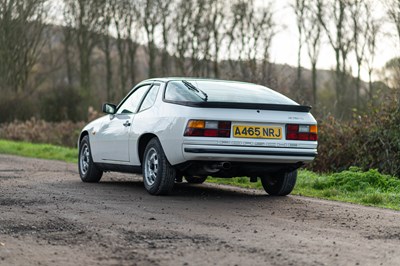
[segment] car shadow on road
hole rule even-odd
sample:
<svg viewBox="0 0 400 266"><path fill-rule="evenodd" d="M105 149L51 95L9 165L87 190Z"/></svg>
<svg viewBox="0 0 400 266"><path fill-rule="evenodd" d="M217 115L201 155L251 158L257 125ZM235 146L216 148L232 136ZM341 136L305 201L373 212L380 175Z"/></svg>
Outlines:
<svg viewBox="0 0 400 266"><path fill-rule="evenodd" d="M227 199L256 200L265 199L271 202L276 200L283 201L291 200L290 197L278 197L270 196L263 191L260 190L239 188L231 186L206 183L202 184L190 184L183 182L185 183L176 183L171 193L167 196L162 198L166 200L169 198L174 199L200 199L204 200L211 199L209 200ZM143 181L139 180L113 180L104 180L97 184L91 184L99 187L110 188L117 193L133 193L137 195L150 196L144 188Z"/></svg>

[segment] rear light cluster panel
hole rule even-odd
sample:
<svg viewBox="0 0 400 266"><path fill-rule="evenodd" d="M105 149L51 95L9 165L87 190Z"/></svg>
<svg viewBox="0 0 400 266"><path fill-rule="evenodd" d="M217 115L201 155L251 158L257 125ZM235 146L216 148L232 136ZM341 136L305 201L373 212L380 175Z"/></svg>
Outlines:
<svg viewBox="0 0 400 266"><path fill-rule="evenodd" d="M231 122L227 121L220 121L190 120L187 125L186 129L185 130L184 136L205 137L212 137L229 138L231 133Z"/></svg>
<svg viewBox="0 0 400 266"><path fill-rule="evenodd" d="M229 121L198 120L189 120L184 133L184 136L197 137L209 137L230 138L231 132L231 122ZM318 141L318 134L317 125L288 124L286 126L286 140L311 141Z"/></svg>
<svg viewBox="0 0 400 266"><path fill-rule="evenodd" d="M286 127L286 140L290 140L311 141L317 141L318 139L318 134L317 125L310 125L292 124L288 124Z"/></svg>

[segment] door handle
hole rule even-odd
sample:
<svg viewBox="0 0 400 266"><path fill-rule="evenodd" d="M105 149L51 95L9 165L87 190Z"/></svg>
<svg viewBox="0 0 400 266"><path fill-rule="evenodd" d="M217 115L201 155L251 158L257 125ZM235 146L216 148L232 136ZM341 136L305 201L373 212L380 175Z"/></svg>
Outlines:
<svg viewBox="0 0 400 266"><path fill-rule="evenodd" d="M127 120L123 125L126 127L130 126L132 124Z"/></svg>

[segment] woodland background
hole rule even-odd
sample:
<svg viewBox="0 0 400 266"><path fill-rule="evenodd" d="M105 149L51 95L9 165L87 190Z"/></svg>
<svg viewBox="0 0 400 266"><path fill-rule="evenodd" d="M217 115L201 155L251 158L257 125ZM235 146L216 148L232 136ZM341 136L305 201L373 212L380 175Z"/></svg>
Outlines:
<svg viewBox="0 0 400 266"><path fill-rule="evenodd" d="M272 61L271 46L278 33L286 30L284 19L277 17L274 1L234 0L67 0L0 0L0 138L74 146L80 129L85 122L96 117L103 102L118 102L137 82L150 77L177 76L204 77L248 81L264 85L284 94L300 103L313 106L312 112L319 122L319 157L311 167L315 171L338 171L354 165L367 169L376 168L385 173L400 176L400 113L398 100L400 89L400 60L397 51L393 51L393 57L383 68L375 68L375 61L379 56L378 43L389 40L400 45L400 0L290 0L287 8L296 19L297 33L293 40L298 45L298 66L277 64ZM335 66L330 70L317 69L322 46L330 47L334 54ZM300 62L305 53L312 69L305 69ZM375 12L376 4L385 9L382 16ZM363 71L368 74L361 77ZM395 29L389 32L388 27Z"/></svg>

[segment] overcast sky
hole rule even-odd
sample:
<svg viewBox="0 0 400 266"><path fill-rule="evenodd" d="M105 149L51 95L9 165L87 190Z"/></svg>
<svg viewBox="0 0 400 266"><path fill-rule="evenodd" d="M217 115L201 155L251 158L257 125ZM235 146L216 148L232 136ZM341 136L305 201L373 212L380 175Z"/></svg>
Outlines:
<svg viewBox="0 0 400 266"><path fill-rule="evenodd" d="M276 63L287 64L295 66L297 65L297 59L298 41L297 43L298 34L294 12L289 5L295 2L295 0L274 0L272 2L276 11L276 16L277 22L286 24L286 29L278 33L273 42L271 57L271 60ZM394 36L394 30L390 24L386 23L383 28L384 32L377 43L377 55L375 59L375 68L382 68L387 61L396 56L399 56L398 49L395 43L398 39ZM332 49L325 38L321 51L317 67L323 69L333 69L335 66L335 57ZM379 0L373 0L374 5L374 12L377 17L387 17L385 14L385 9ZM311 68L305 46L302 55L302 65L307 68ZM355 59L351 56L350 61L353 66L353 74L356 75L356 70ZM368 79L367 71L363 68L362 77L365 81ZM258 5L265 5L268 1L262 0L258 0Z"/></svg>

